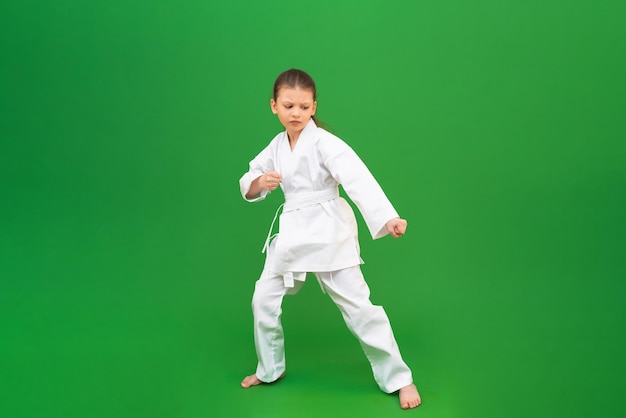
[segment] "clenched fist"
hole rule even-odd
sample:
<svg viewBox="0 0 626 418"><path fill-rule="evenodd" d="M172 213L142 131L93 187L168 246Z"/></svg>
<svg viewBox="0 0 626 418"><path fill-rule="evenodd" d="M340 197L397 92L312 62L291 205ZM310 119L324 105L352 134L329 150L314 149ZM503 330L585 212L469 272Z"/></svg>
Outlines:
<svg viewBox="0 0 626 418"><path fill-rule="evenodd" d="M404 235L407 227L407 221L403 219L399 218L393 218L386 223L386 228L389 233L395 238L399 238L400 236Z"/></svg>
<svg viewBox="0 0 626 418"><path fill-rule="evenodd" d="M259 186L266 190L272 191L276 189L282 181L282 177L279 172L273 171L269 171L261 176L259 179Z"/></svg>

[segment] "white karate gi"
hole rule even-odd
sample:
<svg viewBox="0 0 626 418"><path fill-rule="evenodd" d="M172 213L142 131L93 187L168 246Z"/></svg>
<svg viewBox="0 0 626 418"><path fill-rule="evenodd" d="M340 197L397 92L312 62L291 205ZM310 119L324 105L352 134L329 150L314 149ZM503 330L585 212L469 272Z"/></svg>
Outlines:
<svg viewBox="0 0 626 418"><path fill-rule="evenodd" d="M269 171L279 171L283 180L281 187L285 196L285 205L279 219L279 232L271 242L269 233L264 250L268 252L261 278L256 282L252 305L255 324L255 342L259 364L255 375L263 382L273 382L285 371L283 332L280 320L282 300L285 294L295 294L302 285L308 272L314 273L323 289L338 306L350 331L357 337L372 367L374 377L382 391L390 393L412 383L411 371L402 360L386 314L382 307L374 306L369 299L369 289L363 278L359 265L364 262L360 259L356 220L353 211L346 201L337 194L339 183L359 209L373 238L377 239L388 234L385 225L391 219L399 216L368 169L352 149L340 139L315 125L311 119L300 135L295 147L292 151L286 131L278 134L263 151L250 162L249 169L240 180L240 188L244 199L252 202L264 199L269 191L264 191L257 197L248 200L246 196L253 180Z"/></svg>

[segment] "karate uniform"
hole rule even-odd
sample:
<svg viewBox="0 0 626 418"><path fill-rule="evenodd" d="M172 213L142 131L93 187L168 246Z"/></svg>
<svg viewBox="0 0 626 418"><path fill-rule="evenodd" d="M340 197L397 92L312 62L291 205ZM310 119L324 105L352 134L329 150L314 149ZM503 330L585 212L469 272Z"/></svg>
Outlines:
<svg viewBox="0 0 626 418"><path fill-rule="evenodd" d="M255 343L258 357L257 378L265 382L273 382L285 371L283 332L280 320L282 300L285 294L295 294L302 285L308 271L315 275L323 289L338 306L350 331L356 336L371 364L374 376L381 390L390 393L412 383L411 371L402 360L386 314L382 307L374 306L369 299L369 289L361 273L360 266L363 262L360 257L356 219L350 206L338 193L339 183L359 209L373 239L387 235L386 222L398 215L371 173L352 149L343 140L316 126L312 118L301 133L294 149L291 149L286 131L280 133L249 163L249 171L240 178L240 188L244 199L253 202L264 199L269 192L265 190L252 199L245 198L253 180L269 171L276 171L281 174L285 203L279 219L279 233L273 236L269 233L263 250L268 252L262 275L256 283L252 304L255 326Z"/></svg>

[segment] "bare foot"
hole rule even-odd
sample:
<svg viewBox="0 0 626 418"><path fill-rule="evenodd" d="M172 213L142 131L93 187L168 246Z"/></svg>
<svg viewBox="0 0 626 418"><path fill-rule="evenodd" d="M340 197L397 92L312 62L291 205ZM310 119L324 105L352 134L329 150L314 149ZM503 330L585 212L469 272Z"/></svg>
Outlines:
<svg viewBox="0 0 626 418"><path fill-rule="evenodd" d="M250 388L248 387L259 385L263 383L263 382L259 380L255 374L246 377L242 380L241 385L242 388Z"/></svg>
<svg viewBox="0 0 626 418"><path fill-rule="evenodd" d="M256 374L245 377L241 383L241 387L243 388L247 388L258 385L265 384L267 383L262 381L261 381L257 378ZM282 373L276 381L280 380L281 379L285 376L285 373ZM270 382L273 383L275 382Z"/></svg>
<svg viewBox="0 0 626 418"><path fill-rule="evenodd" d="M417 389L414 384L410 384L400 389L399 394L400 404L402 409L411 409L417 407L421 404L421 399Z"/></svg>

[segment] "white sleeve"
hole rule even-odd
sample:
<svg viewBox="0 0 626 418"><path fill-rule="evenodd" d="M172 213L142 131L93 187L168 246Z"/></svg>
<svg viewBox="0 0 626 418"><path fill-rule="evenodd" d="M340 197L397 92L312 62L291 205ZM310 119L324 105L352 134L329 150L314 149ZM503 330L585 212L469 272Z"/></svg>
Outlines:
<svg viewBox="0 0 626 418"><path fill-rule="evenodd" d="M239 181L241 194L244 199L249 202L255 202L263 200L270 192L267 190L262 190L259 195L250 199L246 198L246 195L251 187L251 183L257 178L269 171L274 170L274 162L272 156L273 155L272 148L273 141L249 163L249 170L241 177Z"/></svg>
<svg viewBox="0 0 626 418"><path fill-rule="evenodd" d="M327 168L336 181L340 183L350 198L357 206L365 221L373 239L377 239L389 234L385 226L388 221L399 216L397 212L374 177L360 158L345 142L333 136L323 138L321 142L325 143L323 157Z"/></svg>

